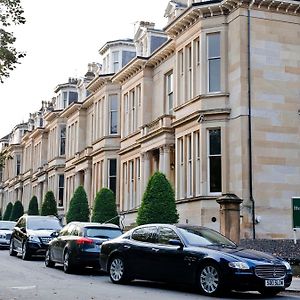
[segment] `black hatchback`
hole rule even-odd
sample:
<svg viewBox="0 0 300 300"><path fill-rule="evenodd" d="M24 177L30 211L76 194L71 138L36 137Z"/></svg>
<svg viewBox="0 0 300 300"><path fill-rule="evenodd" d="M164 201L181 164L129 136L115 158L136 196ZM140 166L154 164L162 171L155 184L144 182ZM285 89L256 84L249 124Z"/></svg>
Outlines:
<svg viewBox="0 0 300 300"><path fill-rule="evenodd" d="M99 260L100 247L104 241L118 237L123 233L117 225L111 224L104 224L89 222L71 222L64 227L57 236L50 242L48 250L45 257L45 265L48 267L54 267L55 263L63 264L64 273L70 273L77 267L83 267L88 266L98 268L100 267Z"/></svg>
<svg viewBox="0 0 300 300"><path fill-rule="evenodd" d="M60 230L62 227L58 218L54 216L41 216L23 215L18 221L13 230L10 241L9 250L9 254L14 257L17 253L21 254L23 260L27 260L31 258L32 255L45 255L48 248L49 243L53 237L53 233Z"/></svg>
<svg viewBox="0 0 300 300"><path fill-rule="evenodd" d="M258 291L265 295L275 295L290 285L292 280L292 272L289 263L272 255L239 247L233 242L214 230L198 226L155 224L148 224L131 230L115 240L104 242L101 248L100 261L102 269L108 272L113 283L124 283L134 279L141 279L161 281L166 281L196 285L205 295L216 295L227 290L252 291Z"/></svg>

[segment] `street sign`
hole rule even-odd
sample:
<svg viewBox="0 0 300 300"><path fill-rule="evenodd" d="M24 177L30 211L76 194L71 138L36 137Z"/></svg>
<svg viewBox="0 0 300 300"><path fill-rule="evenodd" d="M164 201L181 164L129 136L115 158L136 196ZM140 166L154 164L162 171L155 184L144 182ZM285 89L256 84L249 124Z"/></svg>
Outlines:
<svg viewBox="0 0 300 300"><path fill-rule="evenodd" d="M293 197L292 200L292 208L293 224L293 228L300 228L300 197Z"/></svg>

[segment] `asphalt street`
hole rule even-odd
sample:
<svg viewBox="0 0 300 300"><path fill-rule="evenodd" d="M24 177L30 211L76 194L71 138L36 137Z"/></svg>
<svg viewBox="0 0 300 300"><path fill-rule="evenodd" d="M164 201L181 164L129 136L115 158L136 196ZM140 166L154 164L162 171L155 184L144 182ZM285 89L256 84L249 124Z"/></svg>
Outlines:
<svg viewBox="0 0 300 300"><path fill-rule="evenodd" d="M65 274L59 266L52 269L46 268L42 259L36 257L31 261L22 261L20 257L10 257L7 250L0 250L0 268L1 272L0 281L0 300L28 299L32 300L36 299L41 300L55 299L74 300L74 299L87 300L97 299L102 300L141 300L184 300L217 299L200 295L190 287L180 287L172 285L142 281L134 281L128 285L115 285L111 283L107 275L90 269L81 270L75 274ZM258 293L233 293L222 299L263 299ZM272 299L300 299L300 294L282 293Z"/></svg>

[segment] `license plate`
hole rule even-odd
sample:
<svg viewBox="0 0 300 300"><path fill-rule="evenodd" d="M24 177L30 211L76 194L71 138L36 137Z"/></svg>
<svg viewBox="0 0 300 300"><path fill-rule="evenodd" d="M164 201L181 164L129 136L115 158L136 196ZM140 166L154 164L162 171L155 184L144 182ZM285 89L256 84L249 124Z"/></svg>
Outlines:
<svg viewBox="0 0 300 300"><path fill-rule="evenodd" d="M267 279L269 280L265 280L265 286L268 287L283 287L284 285L284 280L282 279Z"/></svg>

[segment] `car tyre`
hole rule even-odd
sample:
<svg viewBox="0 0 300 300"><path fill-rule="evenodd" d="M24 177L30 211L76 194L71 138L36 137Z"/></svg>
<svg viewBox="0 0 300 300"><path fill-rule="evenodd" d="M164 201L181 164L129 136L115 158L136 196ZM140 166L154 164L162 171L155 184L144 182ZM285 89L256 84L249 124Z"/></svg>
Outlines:
<svg viewBox="0 0 300 300"><path fill-rule="evenodd" d="M12 256L16 256L17 254L18 253L14 250L14 246L13 239L10 240L9 251L9 255Z"/></svg>
<svg viewBox="0 0 300 300"><path fill-rule="evenodd" d="M260 290L259 291L259 292L262 296L267 297L271 297L275 296L282 291L282 289L270 288L264 288Z"/></svg>
<svg viewBox="0 0 300 300"><path fill-rule="evenodd" d="M124 260L121 256L116 256L112 258L109 265L109 275L112 282L116 284L124 284L129 282L133 279L132 278L129 274L128 269Z"/></svg>
<svg viewBox="0 0 300 300"><path fill-rule="evenodd" d="M22 259L25 260L29 260L31 257L31 255L27 246L26 242L24 242L22 246Z"/></svg>
<svg viewBox="0 0 300 300"><path fill-rule="evenodd" d="M212 296L216 296L220 294L220 293L223 289L223 284L222 275L219 267L216 263L210 262L200 267L197 278L197 285L199 288L202 294Z"/></svg>
<svg viewBox="0 0 300 300"><path fill-rule="evenodd" d="M71 263L70 251L68 250L66 250L64 254L63 261L63 268L64 272L69 274L72 273L74 268L72 262Z"/></svg>
<svg viewBox="0 0 300 300"><path fill-rule="evenodd" d="M53 268L55 265L55 261L54 263L51 259L50 252L50 250L48 249L45 256L45 266L49 268Z"/></svg>

